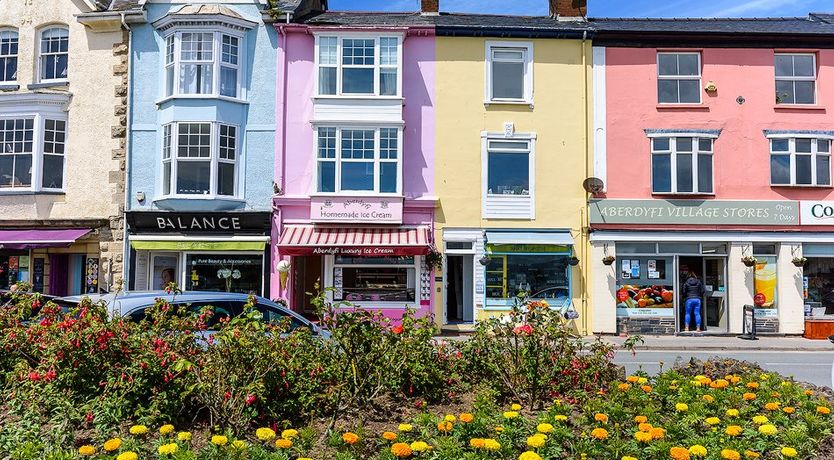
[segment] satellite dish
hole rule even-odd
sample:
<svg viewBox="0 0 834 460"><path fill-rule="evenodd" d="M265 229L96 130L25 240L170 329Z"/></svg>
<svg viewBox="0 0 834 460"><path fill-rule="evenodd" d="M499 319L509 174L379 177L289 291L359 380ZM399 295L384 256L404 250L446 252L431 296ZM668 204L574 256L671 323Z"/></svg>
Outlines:
<svg viewBox="0 0 834 460"><path fill-rule="evenodd" d="M589 177L583 181L583 188L589 193L595 194L603 191L604 187L604 183L601 179L594 177Z"/></svg>

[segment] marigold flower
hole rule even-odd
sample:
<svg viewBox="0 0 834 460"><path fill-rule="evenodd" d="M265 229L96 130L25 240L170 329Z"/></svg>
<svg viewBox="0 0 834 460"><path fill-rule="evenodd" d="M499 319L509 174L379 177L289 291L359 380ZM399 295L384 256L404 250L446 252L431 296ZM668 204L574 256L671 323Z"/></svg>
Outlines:
<svg viewBox="0 0 834 460"><path fill-rule="evenodd" d="M489 438L484 440L484 447L486 450L495 451L500 450L501 446L499 442L498 442L494 439Z"/></svg>
<svg viewBox="0 0 834 460"><path fill-rule="evenodd" d="M148 428L144 425L134 425L129 428L129 433L132 435L137 436L141 436L147 434L148 430Z"/></svg>
<svg viewBox="0 0 834 460"><path fill-rule="evenodd" d="M746 450L744 453L745 458L756 459L754 458L758 458L762 455L760 453L750 450Z"/></svg>
<svg viewBox="0 0 834 460"><path fill-rule="evenodd" d="M769 411L775 411L779 410L780 404L781 403L775 402L770 402L765 404L764 408Z"/></svg>
<svg viewBox="0 0 834 460"><path fill-rule="evenodd" d="M182 432L177 433L177 439L180 441L186 442L191 440L193 435L189 432L184 432L186 431Z"/></svg>
<svg viewBox="0 0 834 460"><path fill-rule="evenodd" d="M639 377L632 375L630 376L628 376L626 380L631 383L637 383L639 379Z"/></svg>
<svg viewBox="0 0 834 460"><path fill-rule="evenodd" d="M798 452L794 448L788 447L782 447L780 451L781 454L785 457L789 458L793 458L797 456Z"/></svg>
<svg viewBox="0 0 834 460"><path fill-rule="evenodd" d="M499 425L500 426L496 426L494 429L496 432L501 433L504 431L504 427Z"/></svg>
<svg viewBox="0 0 834 460"><path fill-rule="evenodd" d="M96 451L95 447L91 445L84 445L80 447L79 447L78 451L79 455L84 456L91 456L95 455Z"/></svg>
<svg viewBox="0 0 834 460"><path fill-rule="evenodd" d="M755 424L760 425L764 424L769 422L769 420L766 416L760 415L752 417L752 420Z"/></svg>
<svg viewBox="0 0 834 460"><path fill-rule="evenodd" d="M638 430L642 432L650 432L653 427L652 424L644 422L645 423L640 423L638 426Z"/></svg>
<svg viewBox="0 0 834 460"><path fill-rule="evenodd" d="M684 412L688 411L688 405L684 403L676 403L675 406L676 411L680 412Z"/></svg>
<svg viewBox="0 0 834 460"><path fill-rule="evenodd" d="M725 429L725 433L730 436L734 437L739 435L743 432L743 428L741 426L735 425L730 425Z"/></svg>
<svg viewBox="0 0 834 460"><path fill-rule="evenodd" d="M778 430L774 425L770 424L766 424L759 426L758 431L762 434L768 436L775 435L778 431Z"/></svg>
<svg viewBox="0 0 834 460"><path fill-rule="evenodd" d="M631 388L631 385L628 383L621 383L618 385L618 389L622 391L626 391Z"/></svg>
<svg viewBox="0 0 834 460"><path fill-rule="evenodd" d="M470 447L477 449L480 449L484 448L485 444L485 439L481 438L472 438L469 443Z"/></svg>
<svg viewBox="0 0 834 460"><path fill-rule="evenodd" d="M738 417L740 413L738 409L729 409L726 411L726 415L729 417Z"/></svg>
<svg viewBox="0 0 834 460"><path fill-rule="evenodd" d="M519 416L518 412L514 411L507 411L503 413L503 417L507 419L510 419L515 418Z"/></svg>
<svg viewBox="0 0 834 460"><path fill-rule="evenodd" d="M756 395L753 393L748 392L743 394L743 399L747 401L751 401L756 399Z"/></svg>
<svg viewBox="0 0 834 460"><path fill-rule="evenodd" d="M642 385L648 383L648 379L644 377L639 377L637 383Z"/></svg>
<svg viewBox="0 0 834 460"><path fill-rule="evenodd" d="M794 407L786 406L788 407L785 407L781 410L785 413L790 414L794 413L796 409Z"/></svg>
<svg viewBox="0 0 834 460"><path fill-rule="evenodd" d="M594 417L595 421L597 421L603 423L607 423L609 418L608 417L606 414L600 413L596 413Z"/></svg>
<svg viewBox="0 0 834 460"><path fill-rule="evenodd" d="M448 421L438 422L437 427L438 431L445 433L451 432L454 426L452 422Z"/></svg>
<svg viewBox="0 0 834 460"><path fill-rule="evenodd" d="M396 443L391 446L390 450L391 454L398 458L406 458L412 456L412 450L410 446L406 443Z"/></svg>
<svg viewBox="0 0 834 460"><path fill-rule="evenodd" d="M388 441L393 441L397 439L397 434L393 432L388 431L384 432L383 431L382 438Z"/></svg>
<svg viewBox="0 0 834 460"><path fill-rule="evenodd" d="M459 417L459 420L463 423L470 423L474 421L474 415L470 413L461 413Z"/></svg>
<svg viewBox="0 0 834 460"><path fill-rule="evenodd" d="M714 402L714 397L710 395L703 395L702 398L704 401L709 403Z"/></svg>
<svg viewBox="0 0 834 460"><path fill-rule="evenodd" d="M512 411L520 411L522 408L523 407L519 404L516 403L512 404L511 407L510 407Z"/></svg>
<svg viewBox="0 0 834 460"><path fill-rule="evenodd" d="M135 452L131 451L127 451L120 454L116 457L116 460L138 460L138 456Z"/></svg>
<svg viewBox="0 0 834 460"><path fill-rule="evenodd" d="M415 452L423 452L428 450L432 447L425 442L423 441L414 441L410 446L411 449Z"/></svg>
<svg viewBox="0 0 834 460"><path fill-rule="evenodd" d="M537 448L541 447L545 444L546 440L547 439L541 436L530 436L532 437L528 437L526 442L529 447L533 448Z"/></svg>
<svg viewBox="0 0 834 460"><path fill-rule="evenodd" d="M168 444L160 445L158 448L158 453L161 455L170 455L178 451L178 444L176 443L170 443Z"/></svg>
<svg viewBox="0 0 834 460"><path fill-rule="evenodd" d="M710 383L710 387L712 388L721 389L725 388L729 386L729 384L728 380L724 379L718 379Z"/></svg>
<svg viewBox="0 0 834 460"><path fill-rule="evenodd" d="M690 456L689 452L686 448L682 447L672 447L669 452L670 456L674 460L689 460Z"/></svg>
<svg viewBox="0 0 834 460"><path fill-rule="evenodd" d="M530 451L526 451L519 456L519 460L542 460L542 459L537 453Z"/></svg>
<svg viewBox="0 0 834 460"><path fill-rule="evenodd" d="M552 432L554 429L553 425L552 425L548 423L539 423L536 428L538 432L547 434L548 433Z"/></svg>
<svg viewBox="0 0 834 460"><path fill-rule="evenodd" d="M648 385L645 385L641 386L641 388L645 393L649 393L652 391L652 387Z"/></svg>
<svg viewBox="0 0 834 460"><path fill-rule="evenodd" d="M211 443L217 446L225 446L228 442L228 437L227 437L223 435L213 435L211 438Z"/></svg>
<svg viewBox="0 0 834 460"><path fill-rule="evenodd" d="M410 424L399 424L398 429L401 432L410 432L413 430L413 426Z"/></svg>
<svg viewBox="0 0 834 460"><path fill-rule="evenodd" d="M707 450L703 445L699 445L698 444L691 446L688 451L689 451L690 455L694 456L695 457L705 457L707 454Z"/></svg>
<svg viewBox="0 0 834 460"><path fill-rule="evenodd" d="M596 428L591 431L591 436L595 438L595 439L602 440L607 439L609 434L608 431L603 428Z"/></svg>
<svg viewBox="0 0 834 460"><path fill-rule="evenodd" d="M112 452L118 450L121 446L123 441L119 438L113 438L106 441L103 446L103 449L108 452Z"/></svg>
<svg viewBox="0 0 834 460"><path fill-rule="evenodd" d="M637 458L629 456L624 456L620 459L623 460L638 460Z"/></svg>
<svg viewBox="0 0 834 460"><path fill-rule="evenodd" d="M758 389L760 386L761 385L757 382L748 382L746 385L747 388L752 389Z"/></svg>
<svg viewBox="0 0 834 460"><path fill-rule="evenodd" d="M354 433L350 432L347 432L343 434L342 439L345 443L351 445L355 444L359 440L359 436Z"/></svg>
<svg viewBox="0 0 834 460"><path fill-rule="evenodd" d="M736 451L731 449L723 449L721 452L721 458L725 460L740 460L740 456L739 452Z"/></svg>
<svg viewBox="0 0 834 460"><path fill-rule="evenodd" d="M811 390L805 390L804 393L807 396L811 396L815 393Z"/></svg>
<svg viewBox="0 0 834 460"><path fill-rule="evenodd" d="M276 437L275 431L267 427L257 428L255 435L261 441L266 442L270 441Z"/></svg>
<svg viewBox="0 0 834 460"><path fill-rule="evenodd" d="M238 450L242 450L246 448L247 446L246 442L242 440L234 440L231 444L232 448Z"/></svg>
<svg viewBox="0 0 834 460"><path fill-rule="evenodd" d="M720 419L717 417L708 417L705 421L708 425L712 426L717 425L720 423Z"/></svg>
<svg viewBox="0 0 834 460"><path fill-rule="evenodd" d="M565 415L558 414L560 415L554 415L554 420L559 421L567 421L568 419L569 418Z"/></svg>
<svg viewBox="0 0 834 460"><path fill-rule="evenodd" d="M638 415L634 417L634 421L638 423L638 424L642 423L646 423L648 419L646 416L640 415Z"/></svg>
<svg viewBox="0 0 834 460"><path fill-rule="evenodd" d="M650 430L649 433L651 436L653 440L657 440L662 439L665 437L665 433L666 433L665 429L655 427Z"/></svg>
<svg viewBox="0 0 834 460"><path fill-rule="evenodd" d="M164 436L173 433L175 429L173 425L169 424L164 424L166 425L162 425L159 429L159 433Z"/></svg>
<svg viewBox="0 0 834 460"><path fill-rule="evenodd" d="M453 415L449 414L444 416L444 421L449 422L453 422L457 421L457 418Z"/></svg>
<svg viewBox="0 0 834 460"><path fill-rule="evenodd" d="M831 413L831 409L827 407L823 406L819 406L816 408L816 412L819 414L824 415L828 415Z"/></svg>
<svg viewBox="0 0 834 460"><path fill-rule="evenodd" d="M649 443L652 439L652 437L650 433L642 431L639 431L634 434L634 439L640 442Z"/></svg>
<svg viewBox="0 0 834 460"><path fill-rule="evenodd" d="M282 431L281 436L282 438L287 439L293 439L297 437L298 437L298 431L294 429L290 428L291 429L286 429Z"/></svg>
<svg viewBox="0 0 834 460"><path fill-rule="evenodd" d="M284 438L278 438L275 442L275 447L281 449L288 449L292 447L294 442L290 439Z"/></svg>

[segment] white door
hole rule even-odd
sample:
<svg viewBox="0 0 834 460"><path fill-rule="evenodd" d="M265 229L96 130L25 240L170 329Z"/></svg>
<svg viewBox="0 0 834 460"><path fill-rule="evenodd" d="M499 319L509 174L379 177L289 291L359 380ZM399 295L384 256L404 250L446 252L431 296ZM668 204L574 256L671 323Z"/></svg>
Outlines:
<svg viewBox="0 0 834 460"><path fill-rule="evenodd" d="M179 253L170 253L160 252L151 254L151 258L148 288L151 290L164 290L169 282L175 282L182 290L184 288L179 262Z"/></svg>

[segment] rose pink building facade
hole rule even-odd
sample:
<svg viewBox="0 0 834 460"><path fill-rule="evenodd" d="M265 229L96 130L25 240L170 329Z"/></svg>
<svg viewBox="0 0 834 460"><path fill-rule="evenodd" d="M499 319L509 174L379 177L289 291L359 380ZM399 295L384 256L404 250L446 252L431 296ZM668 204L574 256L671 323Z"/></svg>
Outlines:
<svg viewBox="0 0 834 460"><path fill-rule="evenodd" d="M831 144L834 137L834 50L818 35L832 30L829 16L813 15L807 18L772 20L669 20L599 21L594 53L595 139L595 174L604 183L590 201L594 269L594 331L675 334L698 329L707 334L737 334L745 331L745 305L752 305L759 332L799 334L834 312L834 258L834 193L831 176ZM705 288L699 304L687 314L683 290L690 274L696 274Z"/></svg>
<svg viewBox="0 0 834 460"><path fill-rule="evenodd" d="M312 314L311 293L327 286L328 298L382 311L387 316L397 320L407 308L416 308L418 315L430 315L435 283L426 258L433 248L434 194L434 28L415 26L379 27L350 15L325 13L303 23L275 25L279 32L277 81L278 89L274 211L272 256L277 263L273 268L271 297L284 299L295 310Z"/></svg>

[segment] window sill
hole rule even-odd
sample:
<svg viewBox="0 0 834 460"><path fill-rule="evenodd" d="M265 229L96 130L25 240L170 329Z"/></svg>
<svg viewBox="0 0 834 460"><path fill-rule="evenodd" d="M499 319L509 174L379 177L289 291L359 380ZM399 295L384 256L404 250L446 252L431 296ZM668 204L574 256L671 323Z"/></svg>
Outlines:
<svg viewBox="0 0 834 460"><path fill-rule="evenodd" d="M404 98L401 96L388 96L366 95L317 95L312 97L313 101L322 100L380 100L403 101Z"/></svg>
<svg viewBox="0 0 834 460"><path fill-rule="evenodd" d="M249 101L237 98L227 97L229 96L209 95L176 95L172 96L168 96L158 100L154 102L158 106L170 101L175 100L221 100L235 103L244 104L249 104Z"/></svg>
<svg viewBox="0 0 834 460"><path fill-rule="evenodd" d="M52 81L48 82L34 83L27 85L27 89L31 90L40 89L50 88L69 87L69 80L61 80L59 81Z"/></svg>
<svg viewBox="0 0 834 460"><path fill-rule="evenodd" d="M657 104L656 107L657 110L699 110L710 111L709 106L702 104Z"/></svg>
<svg viewBox="0 0 834 460"><path fill-rule="evenodd" d="M172 211L219 211L239 209L246 203L246 199L235 197L226 197L211 195L174 195L172 196L164 196L153 199L152 203L161 209Z"/></svg>
<svg viewBox="0 0 834 460"><path fill-rule="evenodd" d="M16 91L20 89L20 85L18 84L0 84L0 91Z"/></svg>
<svg viewBox="0 0 834 460"><path fill-rule="evenodd" d="M43 190L39 191L29 190L0 190L0 196L16 196L39 195L58 196L62 196L66 194L64 191L50 190Z"/></svg>
<svg viewBox="0 0 834 460"><path fill-rule="evenodd" d="M652 192L652 196L660 197L677 198L714 198L716 193L686 193L664 192Z"/></svg>
<svg viewBox="0 0 834 460"><path fill-rule="evenodd" d="M796 111L799 110L823 111L827 110L825 106L815 105L789 104L778 104L774 106L774 110Z"/></svg>
<svg viewBox="0 0 834 460"><path fill-rule="evenodd" d="M488 107L492 105L496 105L501 106L501 105L508 106L528 106L530 109L534 108L534 102L531 100L484 100L484 106Z"/></svg>
<svg viewBox="0 0 834 460"><path fill-rule="evenodd" d="M353 191L342 191L340 192L315 192L310 195L311 198L315 198L319 197L326 198L340 197L359 198L370 198L374 197L383 198L405 199L403 195L399 193L379 193L371 192L365 193Z"/></svg>
<svg viewBox="0 0 834 460"><path fill-rule="evenodd" d="M771 187L780 188L805 189L829 189L834 188L834 185L824 185L802 184L770 184Z"/></svg>

